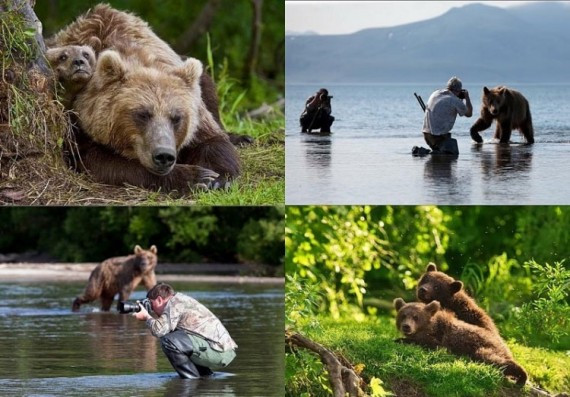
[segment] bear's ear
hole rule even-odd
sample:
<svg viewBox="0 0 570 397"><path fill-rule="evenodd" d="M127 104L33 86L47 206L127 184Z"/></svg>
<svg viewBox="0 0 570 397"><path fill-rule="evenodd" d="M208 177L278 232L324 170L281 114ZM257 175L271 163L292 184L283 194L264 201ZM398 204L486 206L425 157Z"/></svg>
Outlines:
<svg viewBox="0 0 570 397"><path fill-rule="evenodd" d="M426 272L430 272L437 271L437 269L436 265L432 262L430 262L427 267L426 270Z"/></svg>
<svg viewBox="0 0 570 397"><path fill-rule="evenodd" d="M484 86L483 91L485 95L488 95L490 91L486 86Z"/></svg>
<svg viewBox="0 0 570 397"><path fill-rule="evenodd" d="M136 255L140 254L143 250L140 245L136 245L134 249L134 252Z"/></svg>
<svg viewBox="0 0 570 397"><path fill-rule="evenodd" d="M150 248L150 252L151 252L156 255L157 253L157 247L154 245L153 244Z"/></svg>
<svg viewBox="0 0 570 397"><path fill-rule="evenodd" d="M441 306L439 301L435 300L425 306L425 310L432 316L438 311L441 309Z"/></svg>
<svg viewBox="0 0 570 397"><path fill-rule="evenodd" d="M111 50L107 50L101 53L96 67L96 74L98 75L102 85L123 79L126 74L126 66L120 56L118 52Z"/></svg>
<svg viewBox="0 0 570 397"><path fill-rule="evenodd" d="M464 284L460 281L458 281L456 280L450 284L450 290L451 294L454 294L458 292L462 289L463 285Z"/></svg>
<svg viewBox="0 0 570 397"><path fill-rule="evenodd" d="M47 50L45 56L47 57L46 58L51 65L53 65L56 63L55 62L59 56L60 52L60 48L59 47L57 48L52 48Z"/></svg>
<svg viewBox="0 0 570 397"><path fill-rule="evenodd" d="M173 69L173 73L184 80L188 86L191 86L197 82L198 82L203 72L203 68L202 63L198 60L194 58L188 58L182 65L178 67Z"/></svg>
<svg viewBox="0 0 570 397"><path fill-rule="evenodd" d="M397 298L395 299L394 299L393 303L396 310L398 311L407 303L401 298Z"/></svg>

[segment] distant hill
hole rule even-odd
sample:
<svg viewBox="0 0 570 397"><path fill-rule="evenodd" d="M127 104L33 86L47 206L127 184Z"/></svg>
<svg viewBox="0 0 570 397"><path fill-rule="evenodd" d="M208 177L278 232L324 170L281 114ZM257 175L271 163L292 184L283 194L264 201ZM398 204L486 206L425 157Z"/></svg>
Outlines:
<svg viewBox="0 0 570 397"><path fill-rule="evenodd" d="M350 82L355 83L380 82L445 82L451 75L456 75L466 82L523 82L561 82L570 83L570 8L568 4L546 2L542 3L531 3L506 9L480 4L472 4L452 9L440 16L429 20L388 28L373 28L346 35L286 35L286 83Z"/></svg>

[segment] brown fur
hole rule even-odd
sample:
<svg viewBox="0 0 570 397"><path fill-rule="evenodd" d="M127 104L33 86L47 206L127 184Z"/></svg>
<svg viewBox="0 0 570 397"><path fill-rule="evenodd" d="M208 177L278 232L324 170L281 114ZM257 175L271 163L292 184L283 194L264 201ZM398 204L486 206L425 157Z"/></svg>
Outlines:
<svg viewBox="0 0 570 397"><path fill-rule="evenodd" d="M136 16L116 10L106 5L98 5L55 36L50 42L58 46L74 44L79 45L90 44L98 55L97 66L93 77L73 104L79 116L79 125L84 135L77 140L82 162L82 169L89 171L100 182L115 184L127 183L144 187L164 190L224 186L227 181L239 175L240 165L237 153L218 120L219 115L213 82L202 73L202 64L192 57L184 61L163 41L157 37L146 23ZM216 101L209 105L202 98ZM202 84L208 90L204 98Z"/></svg>
<svg viewBox="0 0 570 397"><path fill-rule="evenodd" d="M508 88L504 86L500 86L490 89L484 86L482 100L481 115L470 129L471 137L477 142L481 143L482 139L479 132L489 128L494 120L496 120L496 129L494 138L499 139L501 143L509 143L512 129L518 129L529 144L534 143L534 134L529 104L525 97L519 92Z"/></svg>
<svg viewBox="0 0 570 397"><path fill-rule="evenodd" d="M110 309L115 295L119 292L119 301L127 300L130 295L138 285L142 282L147 290L151 289L156 283L156 278L154 270L157 264L157 249L154 245L148 250L143 250L138 244L134 249L134 254L124 257L115 257L107 259L100 264L92 271L87 285L83 294L77 297L74 301L72 307L72 311L78 311L81 305L101 298L101 310L106 311Z"/></svg>
<svg viewBox="0 0 570 397"><path fill-rule="evenodd" d="M88 46L67 45L69 46L49 48L46 53L46 57L54 71L57 78L65 90L63 98L63 104L69 110L76 96L86 85L93 75L96 61L96 57L92 48Z"/></svg>
<svg viewBox="0 0 570 397"><path fill-rule="evenodd" d="M416 294L419 301L426 303L433 301L439 301L442 307L455 313L458 319L466 322L486 329L498 335L498 331L491 317L482 309L475 302L463 289L463 282L454 279L446 274L438 271L435 264L430 263L427 267L418 284Z"/></svg>
<svg viewBox="0 0 570 397"><path fill-rule="evenodd" d="M434 301L428 304L420 303L406 303L400 297L393 301L398 314L396 323L399 331L404 334L406 343L412 343L427 347L444 347L454 354L468 356L474 360L479 361L500 367L505 375L514 377L517 384L521 386L526 383L527 375L524 369L514 361L512 354L500 336L489 331L457 319L451 311L442 310L438 301Z"/></svg>

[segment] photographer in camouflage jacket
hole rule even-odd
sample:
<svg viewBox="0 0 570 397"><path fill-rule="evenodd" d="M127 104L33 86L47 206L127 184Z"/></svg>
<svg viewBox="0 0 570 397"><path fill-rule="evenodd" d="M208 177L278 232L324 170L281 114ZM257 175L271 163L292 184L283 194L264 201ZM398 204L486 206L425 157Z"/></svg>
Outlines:
<svg viewBox="0 0 570 397"><path fill-rule="evenodd" d="M158 315L158 319L153 318L141 304L140 312L132 314L139 320L145 321L152 334L161 339L161 347L175 370L183 378L196 378L211 375L213 370L218 370L227 366L235 358L237 345L219 320L211 311L194 299L181 293L175 293L171 285L160 283L148 291L147 296L151 303L152 311Z"/></svg>

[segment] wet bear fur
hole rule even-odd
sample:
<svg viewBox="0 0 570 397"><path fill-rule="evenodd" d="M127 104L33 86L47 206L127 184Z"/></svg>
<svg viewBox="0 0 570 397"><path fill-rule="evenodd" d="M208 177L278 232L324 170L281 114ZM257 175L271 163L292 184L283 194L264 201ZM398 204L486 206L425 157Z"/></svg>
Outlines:
<svg viewBox="0 0 570 397"><path fill-rule="evenodd" d="M157 265L157 249L155 245L151 246L149 250L144 250L138 244L134 249L134 254L129 256L109 258L101 263L91 272L88 283L82 295L78 296L74 301L72 307L72 311L79 311L81 305L87 303L101 299L101 311L109 311L116 294L119 293L119 301L127 300L136 287L142 282L146 289L150 290L156 283L155 269Z"/></svg>
<svg viewBox="0 0 570 397"><path fill-rule="evenodd" d="M439 302L443 308L449 310L455 314L458 319L466 322L486 329L498 335L499 333L492 319L484 310L480 308L472 298L467 295L463 288L463 283L453 278L442 272L438 271L435 264L431 263L427 266L426 271L420 279L416 290L417 298L420 302L429 303L435 300Z"/></svg>
<svg viewBox="0 0 570 397"><path fill-rule="evenodd" d="M517 385L521 386L525 384L528 376L523 368L515 362L510 351L500 336L480 327L458 320L451 311L442 310L439 301L433 301L427 305L423 303L406 303L402 298L398 298L393 301L397 312L396 324L398 329L404 336L403 342L415 344L429 348L444 347L454 354L467 356L474 360L497 366L502 369L504 375L515 379Z"/></svg>
<svg viewBox="0 0 570 397"><path fill-rule="evenodd" d="M484 141L478 133L490 127L493 121L496 121L496 128L494 138L500 140L501 143L508 143L513 129L518 129L524 137L528 144L534 143L534 133L529 103L525 97L518 91L501 86L490 89L484 86L483 91L481 113L479 118L470 129L470 133L473 140L479 143Z"/></svg>

